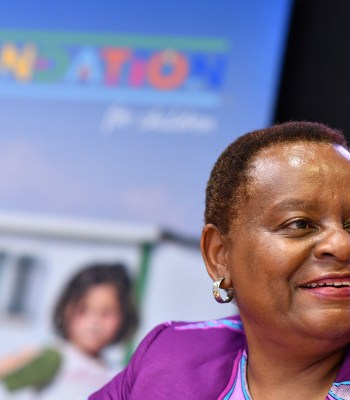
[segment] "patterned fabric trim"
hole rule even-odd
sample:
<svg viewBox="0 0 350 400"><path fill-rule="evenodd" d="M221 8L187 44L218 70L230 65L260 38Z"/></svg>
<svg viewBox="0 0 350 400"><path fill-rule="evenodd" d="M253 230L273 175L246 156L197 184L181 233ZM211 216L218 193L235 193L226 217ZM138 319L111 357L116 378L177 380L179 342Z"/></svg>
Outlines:
<svg viewBox="0 0 350 400"><path fill-rule="evenodd" d="M245 351L244 350L240 364L241 380L241 386L244 397L245 400L252 400L250 395L249 393L247 379L247 355Z"/></svg>
<svg viewBox="0 0 350 400"><path fill-rule="evenodd" d="M245 351L240 351L235 359L234 366L230 381L226 389L221 395L218 400L228 400L232 399L237 400L252 400L252 399L249 393L246 377L247 361L247 355Z"/></svg>
<svg viewBox="0 0 350 400"><path fill-rule="evenodd" d="M221 319L219 320L213 320L201 322L190 324L182 325L174 327L175 330L186 330L207 329L222 329L224 328L233 330L237 331L243 331L243 326L241 321L239 320Z"/></svg>
<svg viewBox="0 0 350 400"><path fill-rule="evenodd" d="M339 400L350 400L350 381L343 381L345 382L333 383L333 384L331 388L327 397L327 399L334 400L332 399Z"/></svg>
<svg viewBox="0 0 350 400"><path fill-rule="evenodd" d="M231 376L230 380L227 386L224 391L217 400L225 400L229 399L235 388L237 384L238 373L240 365L240 361L242 357L242 351L239 351L235 359Z"/></svg>

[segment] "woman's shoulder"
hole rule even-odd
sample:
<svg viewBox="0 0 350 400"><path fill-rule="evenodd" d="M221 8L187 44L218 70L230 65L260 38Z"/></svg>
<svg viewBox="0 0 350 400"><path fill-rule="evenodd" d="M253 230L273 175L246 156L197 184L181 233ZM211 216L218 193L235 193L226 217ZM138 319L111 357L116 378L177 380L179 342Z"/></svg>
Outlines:
<svg viewBox="0 0 350 400"><path fill-rule="evenodd" d="M187 342L189 343L199 340L202 346L203 344L203 340L211 340L215 337L221 337L221 343L227 339L233 346L235 343L240 347L241 344L245 343L245 336L242 323L239 316L229 316L231 317L202 321L191 322L179 321L169 321L159 324L148 333L141 342L136 351L140 351L143 352L152 348L157 349L159 345L163 354L167 347L163 348L167 341L171 341L173 345L169 350L173 349L177 339L180 341L182 348Z"/></svg>
<svg viewBox="0 0 350 400"><path fill-rule="evenodd" d="M91 397L90 400L118 399L140 399L147 392L147 400L160 393L168 393L170 388L175 388L180 399L189 388L199 389L203 387L215 396L218 388L229 380L234 358L238 351L245 347L245 336L239 317L230 317L215 320L196 322L166 322L155 327L143 340L135 352L127 368L103 389ZM215 382L219 386L208 385L207 376L215 377L211 382ZM182 384L174 386L174 381ZM196 384L193 384L194 374ZM158 376L162 376L161 381Z"/></svg>
<svg viewBox="0 0 350 400"><path fill-rule="evenodd" d="M202 354L207 344L213 354L221 348L225 348L227 353L232 352L243 347L245 343L245 336L241 320L238 316L234 316L220 319L195 322L187 322L171 321L160 325L153 330L146 338L148 351L152 357L154 353L160 352L163 356L168 353L173 355L174 359L179 358L181 361L183 353L192 354L196 358L196 352Z"/></svg>

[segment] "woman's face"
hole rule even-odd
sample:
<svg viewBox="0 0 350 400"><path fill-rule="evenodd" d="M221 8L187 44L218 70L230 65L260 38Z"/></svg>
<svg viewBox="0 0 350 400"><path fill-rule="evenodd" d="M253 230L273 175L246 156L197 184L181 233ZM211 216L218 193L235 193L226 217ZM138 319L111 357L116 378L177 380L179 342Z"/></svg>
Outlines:
<svg viewBox="0 0 350 400"><path fill-rule="evenodd" d="M350 156L344 148L325 144L299 142L292 144L280 144L263 150L255 159L248 189L248 197L240 206L237 222L231 226L226 256L228 268L235 292L237 303L247 331L281 341L281 335L303 337L342 339L350 336Z"/></svg>
<svg viewBox="0 0 350 400"><path fill-rule="evenodd" d="M95 357L104 347L112 342L121 326L122 322L122 317L115 287L109 284L98 284L90 288L78 303L70 307L67 311L67 332L68 340L82 351Z"/></svg>

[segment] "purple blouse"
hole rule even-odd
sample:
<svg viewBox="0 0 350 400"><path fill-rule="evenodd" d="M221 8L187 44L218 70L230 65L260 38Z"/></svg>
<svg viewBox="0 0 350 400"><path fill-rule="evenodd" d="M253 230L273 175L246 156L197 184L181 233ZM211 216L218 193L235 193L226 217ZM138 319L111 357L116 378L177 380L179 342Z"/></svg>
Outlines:
<svg viewBox="0 0 350 400"><path fill-rule="evenodd" d="M150 400L159 399L176 400L181 399L206 400L246 400L251 399L246 382L247 348L243 328L239 316L235 316L217 320L195 323L171 322L160 325L153 329L144 339L135 352L127 367L111 381L97 392L90 396L88 400ZM327 400L350 400L350 354L348 353L327 397Z"/></svg>

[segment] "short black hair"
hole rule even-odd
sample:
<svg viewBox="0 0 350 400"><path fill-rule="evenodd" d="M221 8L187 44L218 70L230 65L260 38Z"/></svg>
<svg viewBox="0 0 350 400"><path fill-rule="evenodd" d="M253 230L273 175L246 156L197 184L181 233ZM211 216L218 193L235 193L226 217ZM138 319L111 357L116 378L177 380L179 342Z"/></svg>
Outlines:
<svg viewBox="0 0 350 400"><path fill-rule="evenodd" d="M104 284L108 284L114 287L116 291L117 300L121 310L122 316L122 323L112 343L130 339L137 329L139 319L134 294L132 282L125 266L120 263L109 264L103 263L94 263L80 270L68 283L58 300L54 311L53 318L54 327L57 334L61 337L68 339L67 320L67 310L69 306L76 304L82 299L89 289L97 285Z"/></svg>
<svg viewBox="0 0 350 400"><path fill-rule="evenodd" d="M228 234L231 222L237 217L238 209L242 195L241 189L245 189L249 178L249 172L253 158L263 149L281 143L296 142L300 141L322 143L337 144L342 146L348 148L346 140L342 132L321 123L313 122L294 121L279 124L263 129L250 132L240 137L228 146L219 157L214 166L209 179L206 190L205 223L210 223L215 225L222 234Z"/></svg>

